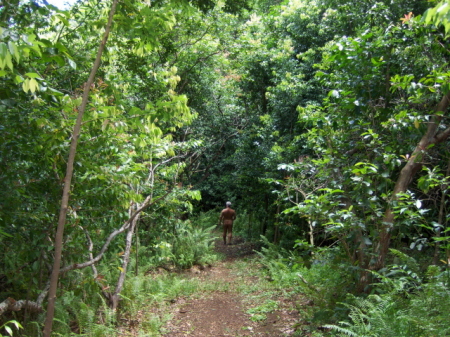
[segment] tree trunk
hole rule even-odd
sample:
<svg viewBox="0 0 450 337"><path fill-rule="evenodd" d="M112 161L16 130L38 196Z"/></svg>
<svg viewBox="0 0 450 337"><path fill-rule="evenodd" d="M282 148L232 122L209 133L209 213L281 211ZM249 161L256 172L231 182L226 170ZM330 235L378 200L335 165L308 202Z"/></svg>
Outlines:
<svg viewBox="0 0 450 337"><path fill-rule="evenodd" d="M269 198L267 194L265 196L265 214L262 225L261 231L261 235L265 236L265 234L267 230L267 224L269 220Z"/></svg>
<svg viewBox="0 0 450 337"><path fill-rule="evenodd" d="M78 139L80 134L82 120L87 104L91 85L93 82L97 71L100 65L101 57L108 38L118 0L114 0L110 11L107 25L97 53L96 59L93 66L88 80L85 84L81 104L78 110L78 116L73 131L65 177L60 211L55 240L54 262L51 277L46 318L43 333L45 337L50 337L52 329L58 279L60 271L61 258L63 241L63 235L67 212L72 178L73 174L73 168Z"/></svg>
<svg viewBox="0 0 450 337"><path fill-rule="evenodd" d="M252 226L252 217L253 213L249 213L248 218L248 229L247 238L251 239L253 237L252 234L252 230L251 232Z"/></svg>
<svg viewBox="0 0 450 337"><path fill-rule="evenodd" d="M163 200L170 194L171 190L169 190L162 196L154 200L153 200L151 195L147 197L133 213L131 213L129 218L120 228L113 231L107 238L99 253L94 257L92 253L93 244L86 230L85 233L88 241L89 261L73 264L60 269L60 274L77 269L82 269L89 266L93 267L94 278L98 275L94 264L101 260L101 259L108 248L112 240L118 235L129 229L136 220L136 225L140 217L140 213L148 207L159 201ZM29 309L38 308L37 310L42 310L42 304L49 291L50 285L50 279L38 297L36 302L23 300L15 301L14 298L0 304L0 317L4 312L11 311L15 311L28 306ZM111 297L111 293L106 293L102 288L102 293L109 301ZM15 305L10 305L12 304L16 303Z"/></svg>
<svg viewBox="0 0 450 337"><path fill-rule="evenodd" d="M134 218L128 230L126 238L126 245L124 254L122 255L123 259L119 277L114 292L110 295L109 300L109 304L111 309L116 310L118 306L119 302L119 295L123 287L126 275L128 264L130 259L130 255L132 244L132 240L134 232L136 225L139 220L140 214Z"/></svg>
<svg viewBox="0 0 450 337"><path fill-rule="evenodd" d="M276 219L274 231L274 236L273 243L277 245L279 245L278 244L280 240L280 232L279 225L280 227L279 220L280 208L280 204L278 204L277 209Z"/></svg>
<svg viewBox="0 0 450 337"><path fill-rule="evenodd" d="M444 222L445 216L444 211L446 200L446 190L448 187L447 183L443 185L445 186L441 186L441 198L438 219L438 223L445 228ZM437 264L439 260L439 255L440 241L436 241L435 246L435 250L432 264L437 265ZM448 162L446 173L446 177L450 177L450 159ZM436 238L439 238L441 235L442 227L441 227L437 229Z"/></svg>
<svg viewBox="0 0 450 337"><path fill-rule="evenodd" d="M135 260L136 258L135 267L135 276L138 276L139 272L138 264L139 262L139 243L138 228L138 224L136 224L135 233Z"/></svg>
<svg viewBox="0 0 450 337"><path fill-rule="evenodd" d="M313 246L315 245L314 240L314 228L312 223L313 223L310 218L306 218L308 219L306 220L309 228L309 233L308 231L309 237L309 241L311 246Z"/></svg>
<svg viewBox="0 0 450 337"><path fill-rule="evenodd" d="M415 174L422 168L424 155L427 153L431 145L435 145L444 141L450 136L450 127L438 134L438 129L443 116L438 115L432 115L428 124L427 130L403 168L397 181L392 194L391 202L396 202L398 193L405 193ZM385 260L389 250L390 240L394 222L394 215L392 207L388 207L384 217L378 245L376 250L378 254L378 258L371 269L378 270L385 266ZM442 98L436 108L436 112L445 112L448 108L450 100L450 92Z"/></svg>

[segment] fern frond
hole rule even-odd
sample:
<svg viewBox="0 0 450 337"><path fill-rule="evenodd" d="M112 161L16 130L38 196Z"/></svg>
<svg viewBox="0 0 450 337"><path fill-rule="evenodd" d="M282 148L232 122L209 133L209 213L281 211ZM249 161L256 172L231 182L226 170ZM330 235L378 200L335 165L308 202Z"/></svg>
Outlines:
<svg viewBox="0 0 450 337"><path fill-rule="evenodd" d="M416 260L415 259L400 251L392 248L391 247L390 252L398 258L399 258L401 262L405 264L410 270L417 274L420 272L420 267Z"/></svg>
<svg viewBox="0 0 450 337"><path fill-rule="evenodd" d="M330 329L335 330L341 333L343 333L348 336L355 337L360 337L360 335L348 329L344 328L340 326L334 325L324 325L324 327ZM340 322L340 324L343 324L347 322L345 322Z"/></svg>

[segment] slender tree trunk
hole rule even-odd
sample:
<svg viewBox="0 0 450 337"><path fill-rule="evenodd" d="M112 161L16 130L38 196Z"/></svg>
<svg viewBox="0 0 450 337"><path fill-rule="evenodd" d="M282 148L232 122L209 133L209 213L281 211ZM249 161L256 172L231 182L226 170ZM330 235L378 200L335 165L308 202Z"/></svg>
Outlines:
<svg viewBox="0 0 450 337"><path fill-rule="evenodd" d="M443 116L437 115L433 115L428 122L428 127L426 132L418 144L402 170L394 188L392 195L391 202L395 202L397 199L397 195L406 191L414 176L422 167L424 155L427 153L431 145L435 145L444 141L450 136L450 127L438 134L438 129ZM386 257L388 253L389 249L391 235L394 223L394 215L392 207L388 207L385 213L378 246L377 245L378 258L374 265L370 268L376 270L384 267ZM443 112L445 113L449 106L450 100L450 92L444 96L436 108L436 112Z"/></svg>
<svg viewBox="0 0 450 337"><path fill-rule="evenodd" d="M446 184L440 188L442 189L441 193L441 198L439 211L438 220L439 225L443 226L444 224L445 213L444 211L446 200L446 190L448 186ZM439 255L440 241L436 241L435 246L435 250L433 260L433 264L436 266L439 260ZM446 177L450 177L450 159L448 162L446 173ZM438 239L441 235L441 228L438 228L436 235Z"/></svg>
<svg viewBox="0 0 450 337"><path fill-rule="evenodd" d="M251 238L250 239L253 237L252 232L252 221L253 213L249 213L248 218L248 231L247 238Z"/></svg>
<svg viewBox="0 0 450 337"><path fill-rule="evenodd" d="M357 228L356 233L358 247L356 251L356 257L355 257L358 261L358 266L360 267L359 278L357 286L357 290L359 293L363 292L367 292L367 287L370 283L370 274L367 269L368 263L366 256L366 244L364 240L364 234L361 228Z"/></svg>
<svg viewBox="0 0 450 337"><path fill-rule="evenodd" d="M134 218L128 230L126 238L126 245L124 254L122 256L123 260L122 262L121 271L114 292L110 296L109 301L110 299L110 309L116 310L118 306L119 302L119 295L123 287L126 275L128 264L130 259L130 255L132 244L132 240L134 232L136 225L139 220L140 214Z"/></svg>
<svg viewBox="0 0 450 337"><path fill-rule="evenodd" d="M60 211L57 229L55 239L55 243L54 262L51 277L46 318L43 332L45 337L50 337L53 322L57 288L61 259L63 240L63 235L67 212L72 178L74 161L76 153L77 144L81 129L81 124L88 100L90 88L94 80L97 71L100 65L101 57L104 49L111 29L112 23L118 0L114 0L110 11L107 25L97 53L96 59L92 68L88 81L84 84L84 88L81 105L78 110L78 116L73 131L65 177Z"/></svg>
<svg viewBox="0 0 450 337"><path fill-rule="evenodd" d="M135 250L136 248L135 255L135 260L136 258L135 267L135 276L138 276L139 272L138 264L139 262L139 243L138 228L138 224L136 225L135 234Z"/></svg>
<svg viewBox="0 0 450 337"><path fill-rule="evenodd" d="M269 199L267 195L265 195L265 215L263 221L261 230L261 234L264 236L266 232L267 228L267 223L269 220Z"/></svg>
<svg viewBox="0 0 450 337"><path fill-rule="evenodd" d="M314 227L313 227L311 219L307 218L307 220L306 220L308 224L309 228L309 237L310 245L313 246L314 246Z"/></svg>
<svg viewBox="0 0 450 337"><path fill-rule="evenodd" d="M280 207L280 206L278 203L277 210L276 219L274 231L274 236L273 243L277 245L279 243L280 239L279 219Z"/></svg>

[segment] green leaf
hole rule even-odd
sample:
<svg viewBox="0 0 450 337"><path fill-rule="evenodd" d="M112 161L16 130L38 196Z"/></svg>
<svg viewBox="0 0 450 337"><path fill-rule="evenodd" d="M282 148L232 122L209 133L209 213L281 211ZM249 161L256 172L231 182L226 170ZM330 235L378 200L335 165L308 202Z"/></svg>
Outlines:
<svg viewBox="0 0 450 337"><path fill-rule="evenodd" d="M444 24L446 36L448 37L450 30L450 22L448 22Z"/></svg>
<svg viewBox="0 0 450 337"><path fill-rule="evenodd" d="M62 96L65 95L61 92L57 90L50 87L47 89L52 92L55 96Z"/></svg>
<svg viewBox="0 0 450 337"><path fill-rule="evenodd" d="M72 69L76 70L77 66L75 62L70 58L67 58L69 65Z"/></svg>
<svg viewBox="0 0 450 337"><path fill-rule="evenodd" d="M188 194L192 199L197 200L201 200L201 192L198 190L192 190L194 191L189 191Z"/></svg>
<svg viewBox="0 0 450 337"><path fill-rule="evenodd" d="M53 56L51 59L54 61L61 67L65 65L65 61L63 57L56 55L58 56Z"/></svg>
<svg viewBox="0 0 450 337"><path fill-rule="evenodd" d="M10 69L12 72L13 68L12 57L10 53L7 53L5 58L6 64Z"/></svg>
<svg viewBox="0 0 450 337"><path fill-rule="evenodd" d="M31 80L30 78L29 87L30 91L33 93L37 90L39 89L39 85L37 81L33 78Z"/></svg>
<svg viewBox="0 0 450 337"><path fill-rule="evenodd" d="M2 70L0 70L0 77L2 77L6 75L8 73L6 71Z"/></svg>
<svg viewBox="0 0 450 337"><path fill-rule="evenodd" d="M64 25L69 26L69 22L64 16L60 14L56 14L55 17L55 22L57 23L59 21L63 23Z"/></svg>
<svg viewBox="0 0 450 337"><path fill-rule="evenodd" d="M4 326L4 328L8 334L12 336L13 334L13 333L12 329L8 326Z"/></svg>
<svg viewBox="0 0 450 337"><path fill-rule="evenodd" d="M436 8L431 8L427 10L426 11L423 15L422 19L426 25L431 23L436 11Z"/></svg>
<svg viewBox="0 0 450 337"><path fill-rule="evenodd" d="M436 241L442 242L440 241L445 241L449 240L450 242L450 237L434 237L432 238Z"/></svg>
<svg viewBox="0 0 450 337"><path fill-rule="evenodd" d="M22 83L22 87L24 91L24 92L28 92L29 88L29 83L30 79L24 79L26 80Z"/></svg>
<svg viewBox="0 0 450 337"><path fill-rule="evenodd" d="M436 13L441 13L441 11L444 16L446 11L447 8L447 11L448 11L447 7L450 5L448 3L444 3L437 9Z"/></svg>
<svg viewBox="0 0 450 337"><path fill-rule="evenodd" d="M338 90L331 90L328 95L329 97L333 97L338 98L340 97L340 94Z"/></svg>
<svg viewBox="0 0 450 337"><path fill-rule="evenodd" d="M17 47L15 43L11 41L9 41L8 44L9 50L12 56L13 54L16 60L18 64L20 60L20 55Z"/></svg>
<svg viewBox="0 0 450 337"><path fill-rule="evenodd" d="M7 51L7 47L5 43L3 42L1 42L0 45L0 58L4 59L6 56Z"/></svg>
<svg viewBox="0 0 450 337"><path fill-rule="evenodd" d="M14 79L14 82L17 84L22 83L24 80L20 75L16 75Z"/></svg>
<svg viewBox="0 0 450 337"><path fill-rule="evenodd" d="M24 75L30 78L40 78L40 76L36 73L27 73Z"/></svg>

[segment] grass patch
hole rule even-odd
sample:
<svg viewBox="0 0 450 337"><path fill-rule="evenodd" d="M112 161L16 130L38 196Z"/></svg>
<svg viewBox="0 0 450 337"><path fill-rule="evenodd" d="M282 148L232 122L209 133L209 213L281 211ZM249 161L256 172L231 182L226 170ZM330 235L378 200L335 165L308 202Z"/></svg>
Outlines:
<svg viewBox="0 0 450 337"><path fill-rule="evenodd" d="M262 321L266 319L267 318L266 313L271 313L278 309L279 305L278 302L270 299L268 299L262 304L251 309L247 310L247 313L251 315L251 320L254 321Z"/></svg>

